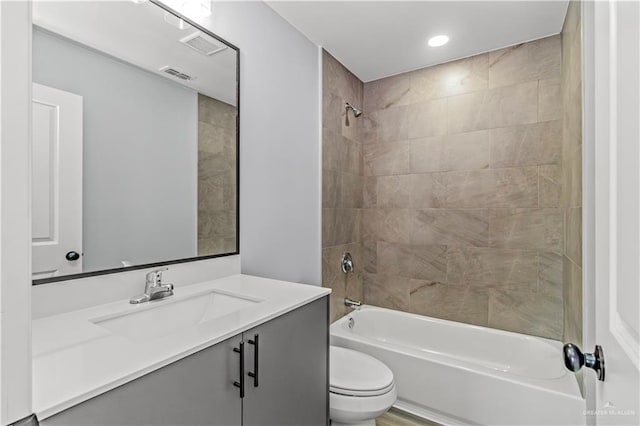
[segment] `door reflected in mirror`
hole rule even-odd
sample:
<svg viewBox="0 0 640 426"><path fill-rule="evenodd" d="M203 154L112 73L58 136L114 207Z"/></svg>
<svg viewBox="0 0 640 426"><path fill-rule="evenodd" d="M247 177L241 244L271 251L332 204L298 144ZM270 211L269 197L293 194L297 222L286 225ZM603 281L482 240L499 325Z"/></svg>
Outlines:
<svg viewBox="0 0 640 426"><path fill-rule="evenodd" d="M33 4L32 202L33 280L38 283L204 257L238 253L238 49L180 16L175 16L153 2L63 2L41 1Z"/></svg>

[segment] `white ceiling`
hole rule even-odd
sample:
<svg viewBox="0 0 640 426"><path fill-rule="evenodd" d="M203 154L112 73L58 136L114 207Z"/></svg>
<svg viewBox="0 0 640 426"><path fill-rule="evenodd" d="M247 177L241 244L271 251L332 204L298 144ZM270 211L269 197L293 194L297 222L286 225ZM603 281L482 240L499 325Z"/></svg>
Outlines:
<svg viewBox="0 0 640 426"><path fill-rule="evenodd" d="M209 56L203 55L178 41L193 33L197 30L190 26L184 29L180 29L166 22L164 9L149 2L136 4L129 0L119 1L35 1L33 7L33 23L55 33L167 78L179 84L232 105L236 105L236 52L229 48ZM191 81L183 81L159 71L163 66L168 66L196 78Z"/></svg>
<svg viewBox="0 0 640 426"><path fill-rule="evenodd" d="M451 1L267 1L268 5L316 44L322 46L359 78L365 82L412 70L445 62L559 33L562 27L568 3L568 0L526 1ZM429 37L443 33L450 37L449 43L442 47L432 48L426 44Z"/></svg>

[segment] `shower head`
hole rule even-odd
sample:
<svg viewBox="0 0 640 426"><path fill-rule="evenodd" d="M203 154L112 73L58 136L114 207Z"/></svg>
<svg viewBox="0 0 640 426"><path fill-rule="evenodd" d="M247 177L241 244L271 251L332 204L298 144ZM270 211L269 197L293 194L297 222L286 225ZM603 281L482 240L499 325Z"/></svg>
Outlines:
<svg viewBox="0 0 640 426"><path fill-rule="evenodd" d="M362 114L362 110L349 104L350 103L346 103L345 106L345 107L347 114L349 110L353 110L352 111L355 117L360 117Z"/></svg>

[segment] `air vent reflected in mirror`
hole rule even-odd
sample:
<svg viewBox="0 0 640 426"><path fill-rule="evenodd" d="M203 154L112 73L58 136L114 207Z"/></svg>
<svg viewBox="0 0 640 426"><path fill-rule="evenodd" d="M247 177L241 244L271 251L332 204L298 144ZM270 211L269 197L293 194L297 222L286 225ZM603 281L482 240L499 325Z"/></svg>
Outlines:
<svg viewBox="0 0 640 426"><path fill-rule="evenodd" d="M193 77L187 74L181 72L169 66L164 66L159 69L159 71L163 72L172 76L186 81L195 80L195 77Z"/></svg>
<svg viewBox="0 0 640 426"><path fill-rule="evenodd" d="M209 56L219 52L227 48L224 44L218 42L213 38L205 35L199 31L197 31L179 40L184 44L202 54L206 56Z"/></svg>

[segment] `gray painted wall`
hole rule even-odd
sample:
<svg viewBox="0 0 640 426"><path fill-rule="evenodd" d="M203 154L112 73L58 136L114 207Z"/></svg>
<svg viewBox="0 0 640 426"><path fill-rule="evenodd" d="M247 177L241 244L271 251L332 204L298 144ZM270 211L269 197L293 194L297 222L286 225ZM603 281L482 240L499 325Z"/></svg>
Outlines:
<svg viewBox="0 0 640 426"><path fill-rule="evenodd" d="M41 30L35 30L33 41L33 81L84 96L84 136L83 245L85 270L96 270L121 266L120 262L125 259L136 264L195 256L196 251L197 119L197 94L168 80Z"/></svg>
<svg viewBox="0 0 640 426"><path fill-rule="evenodd" d="M199 20L201 24L240 48L241 54L240 153L240 248L243 273L316 285L321 284L321 207L320 80L318 47L306 38L263 2L215 2L213 16Z"/></svg>

